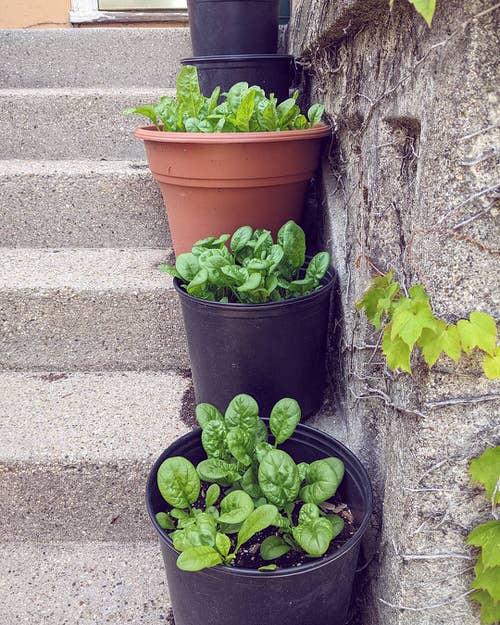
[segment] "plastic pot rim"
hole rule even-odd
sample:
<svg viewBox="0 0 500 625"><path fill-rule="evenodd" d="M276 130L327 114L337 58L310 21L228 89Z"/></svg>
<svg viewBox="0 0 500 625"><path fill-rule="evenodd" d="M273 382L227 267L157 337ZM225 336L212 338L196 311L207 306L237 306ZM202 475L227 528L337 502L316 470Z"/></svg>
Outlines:
<svg viewBox="0 0 500 625"><path fill-rule="evenodd" d="M210 63L215 62L221 62L226 63L246 61L251 61L253 60L259 62L263 61L276 62L288 60L291 63L294 59L294 55L284 54L254 54L249 54L216 55L207 55L188 57L181 59L180 61L182 65Z"/></svg>
<svg viewBox="0 0 500 625"><path fill-rule="evenodd" d="M312 301L322 296L333 287L336 277L331 266L324 277L328 280L319 289L311 293L285 300L275 302L257 303L219 302L207 300L190 295L186 290L182 288L180 278L173 278L173 285L178 294L189 301L204 305L210 308L221 308L225 310L236 310L240 311L245 309L258 310L272 310L286 306L290 307L297 303L307 302Z"/></svg>
<svg viewBox="0 0 500 625"><path fill-rule="evenodd" d="M295 567L290 567L272 571L260 571L253 569L226 566L222 564L200 571L202 573L216 572L220 574L227 574L244 577L268 577L273 578L294 576L327 566L334 560L339 559L347 552L354 548L362 539L370 522L373 510L373 491L368 473L356 455L343 444L326 433L301 423L299 423L294 434L300 432L323 436L335 442L336 446L341 449L344 454L354 459L369 488L363 520L353 536L346 541L339 549L329 556ZM160 539L169 548L176 553L180 553L173 547L173 542L157 522L148 493L151 491L164 455L172 446L199 436L202 428L197 428L177 439L164 450L151 469L146 486L146 506L149 517ZM267 424L269 419L264 417L263 419Z"/></svg>
<svg viewBox="0 0 500 625"><path fill-rule="evenodd" d="M331 134L331 126L322 123L311 128L298 130L258 132L227 133L209 133L169 132L159 131L154 125L144 126L137 128L134 133L135 137L142 140L163 143L182 143L215 144L286 142L316 139L321 139Z"/></svg>

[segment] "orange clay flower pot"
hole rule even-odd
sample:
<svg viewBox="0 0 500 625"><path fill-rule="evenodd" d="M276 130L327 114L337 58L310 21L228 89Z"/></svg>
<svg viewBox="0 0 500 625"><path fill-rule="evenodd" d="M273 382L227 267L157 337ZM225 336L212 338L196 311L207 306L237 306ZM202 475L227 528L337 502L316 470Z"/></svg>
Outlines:
<svg viewBox="0 0 500 625"><path fill-rule="evenodd" d="M242 225L268 229L276 236L278 229L290 219L300 223L307 184L318 166L322 139L330 135L330 128L322 123L310 129L287 131L240 133L188 133L159 131L153 126L136 129L135 136L144 140L149 167L160 186L167 210L175 253L190 252L195 241L210 236L233 232Z"/></svg>

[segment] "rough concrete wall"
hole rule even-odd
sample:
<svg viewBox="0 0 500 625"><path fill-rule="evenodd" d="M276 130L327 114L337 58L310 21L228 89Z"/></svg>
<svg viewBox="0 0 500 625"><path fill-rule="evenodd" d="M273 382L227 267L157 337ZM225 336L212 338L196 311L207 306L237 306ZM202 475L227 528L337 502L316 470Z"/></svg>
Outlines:
<svg viewBox="0 0 500 625"><path fill-rule="evenodd" d="M391 14L386 0L302 0L296 4L289 35L291 52L301 57L308 76L304 84L312 100L324 101L337 133L323 164L323 179L316 189L324 238L330 246L339 276L339 312L343 323L333 334L331 366L334 408L316 419L316 424L347 442L368 465L376 492L375 530L378 548L364 582L359 581L359 610L352 622L358 625L479 625L479 610L463 596L470 584L473 561L464 539L471 528L490 517L485 494L469 485L467 474L468 460L498 441L500 429L498 410L499 385L484 378L479 358L466 359L458 366L443 356L431 371L418 358L413 361L413 376L389 372L375 347L377 336L362 316L354 314L354 302L361 297L376 267L384 272L393 267L402 285L424 283L436 313L453 322L478 309L497 316L499 287L497 210L499 124L495 69L498 40L496 26L500 14L487 0L439 0L431 30L405 0L397 0ZM469 224L460 224L479 213Z"/></svg>

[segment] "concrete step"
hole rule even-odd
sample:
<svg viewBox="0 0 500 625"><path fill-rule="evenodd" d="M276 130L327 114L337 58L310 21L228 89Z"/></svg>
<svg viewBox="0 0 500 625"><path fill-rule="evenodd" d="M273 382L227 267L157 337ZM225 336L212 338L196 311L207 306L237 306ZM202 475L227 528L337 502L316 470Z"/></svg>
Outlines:
<svg viewBox="0 0 500 625"><path fill-rule="evenodd" d="M169 596L159 546L154 541L114 543L73 541L54 545L31 542L0 543L0 558L2 562L2 574L0 578L0 623L7 625L172 625Z"/></svg>
<svg viewBox="0 0 500 625"><path fill-rule="evenodd" d="M64 87L173 87L180 67L180 59L191 55L189 27L169 27L165 28L91 28L32 30L0 30L0 56L2 63L0 70L0 85L5 88Z"/></svg>
<svg viewBox="0 0 500 625"><path fill-rule="evenodd" d="M0 159L73 160L95 159L108 160L145 160L143 143L132 136L136 127L148 123L143 117L133 115L125 116L121 112L127 108L154 102L162 95L175 95L172 89L122 89L118 88L84 89L0 89L0 126L2 130L2 141L0 145Z"/></svg>
<svg viewBox="0 0 500 625"><path fill-rule="evenodd" d="M165 210L160 192L145 163L125 161L0 161L0 212L2 216L2 226L0 230L0 247L136 247L163 248L172 247Z"/></svg>
<svg viewBox="0 0 500 625"><path fill-rule="evenodd" d="M61 249L1 248L0 253L0 369L23 370L145 370L188 369L189 363L179 303L170 277L156 269L159 263L172 259L172 255L158 249Z"/></svg>
<svg viewBox="0 0 500 625"><path fill-rule="evenodd" d="M76 540L131 541L152 537L144 505L144 492L147 476L155 460L166 447L189 430L194 421L191 381L186 376L173 373L103 372L95 373L47 372L0 372L0 493L1 540L18 540L53 541Z"/></svg>

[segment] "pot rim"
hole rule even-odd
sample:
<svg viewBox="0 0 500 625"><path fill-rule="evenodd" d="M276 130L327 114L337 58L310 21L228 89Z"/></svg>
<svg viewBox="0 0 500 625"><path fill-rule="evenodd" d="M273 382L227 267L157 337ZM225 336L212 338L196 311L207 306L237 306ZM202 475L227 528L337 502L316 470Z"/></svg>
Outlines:
<svg viewBox="0 0 500 625"><path fill-rule="evenodd" d="M225 62L258 61L282 61L287 60L291 62L294 58L294 55L284 54L251 54L212 55L207 55L187 57L180 60L182 65L208 63L221 61ZM210 0L214 2L218 0Z"/></svg>
<svg viewBox="0 0 500 625"><path fill-rule="evenodd" d="M210 144L227 144L284 142L310 140L315 139L319 139L331 135L331 126L321 123L311 128L299 130L238 133L208 133L168 132L158 131L154 125L143 126L136 129L133 135L137 138L147 141L162 143L187 143Z"/></svg>
<svg viewBox="0 0 500 625"><path fill-rule="evenodd" d="M307 302L323 296L326 293L331 290L334 284L336 276L331 265L323 279L327 280L319 289L308 294L277 302L255 303L221 302L216 302L196 297L189 294L186 290L182 288L180 279L175 277L173 280L173 285L179 296L183 297L189 301L204 305L210 308L222 308L225 310L239 310L250 309L254 310L259 309L271 310L288 306L292 306L297 303Z"/></svg>
<svg viewBox="0 0 500 625"><path fill-rule="evenodd" d="M363 519L353 535L337 550L329 556L295 567L289 567L272 571L260 571L253 569L226 566L222 564L208 569L203 569L201 573L219 573L247 577L255 576L260 577L288 577L300 574L326 566L334 560L339 559L358 544L362 539L369 525L373 511L373 491L367 471L357 456L342 443L325 432L299 422L295 433L301 433L319 435L332 441L351 459L355 461L369 488L365 511ZM173 542L159 525L156 519L148 494L155 479L164 455L172 446L189 439L193 439L201 434L201 428L197 428L177 439L162 452L149 473L146 488L146 506L149 517L160 539L172 550L176 553ZM267 423L270 419L262 418Z"/></svg>

